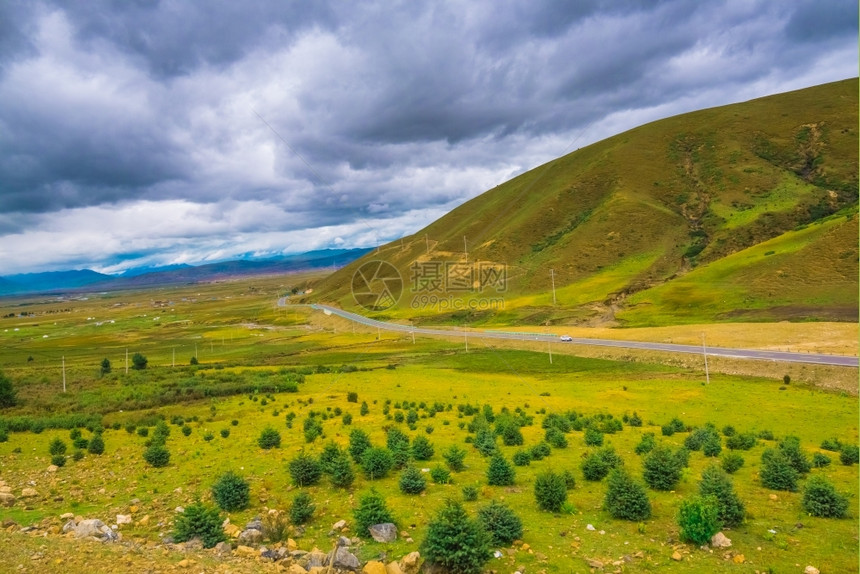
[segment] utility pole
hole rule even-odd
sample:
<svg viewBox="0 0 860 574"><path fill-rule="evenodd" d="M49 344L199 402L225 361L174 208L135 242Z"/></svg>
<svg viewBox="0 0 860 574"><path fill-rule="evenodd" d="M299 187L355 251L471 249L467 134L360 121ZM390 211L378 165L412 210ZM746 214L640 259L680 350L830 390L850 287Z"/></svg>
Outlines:
<svg viewBox="0 0 860 574"><path fill-rule="evenodd" d="M66 379L65 366L64 355L62 358L62 371L63 389L64 394L66 391Z"/></svg>
<svg viewBox="0 0 860 574"><path fill-rule="evenodd" d="M425 234L425 239L426 251L429 256L430 251L429 246L429 238L427 234Z"/></svg>
<svg viewBox="0 0 860 574"><path fill-rule="evenodd" d="M548 346L549 360L550 364L553 364L552 352L551 347L551 339L548 339Z"/></svg>
<svg viewBox="0 0 860 574"><path fill-rule="evenodd" d="M551 269L551 280L552 284L553 302L553 306L557 305L556 304L556 294L554 280L554 271L555 270Z"/></svg>
<svg viewBox="0 0 860 574"><path fill-rule="evenodd" d="M708 368L707 355L705 343L705 334L703 331L702 336L702 345L704 361L706 378L706 384L709 384L709 372Z"/></svg>
<svg viewBox="0 0 860 574"><path fill-rule="evenodd" d="M464 242L464 255L467 262L468 260L468 251L467 246L466 237L465 234L463 238Z"/></svg>

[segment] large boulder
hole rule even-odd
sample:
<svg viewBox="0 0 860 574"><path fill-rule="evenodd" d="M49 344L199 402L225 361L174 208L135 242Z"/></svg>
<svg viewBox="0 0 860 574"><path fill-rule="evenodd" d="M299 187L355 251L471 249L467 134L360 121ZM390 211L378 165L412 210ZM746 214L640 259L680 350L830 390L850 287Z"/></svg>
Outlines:
<svg viewBox="0 0 860 574"><path fill-rule="evenodd" d="M379 523L381 524L376 524L369 527L369 531L374 540L378 542L387 543L395 541L397 538L397 527L392 523Z"/></svg>
<svg viewBox="0 0 860 574"><path fill-rule="evenodd" d="M381 562L375 560L371 560L366 563L362 569L362 574L388 574L385 565Z"/></svg>
<svg viewBox="0 0 860 574"><path fill-rule="evenodd" d="M5 507L10 507L14 505L16 501L16 497L12 494L7 492L0 492L0 505L7 506Z"/></svg>

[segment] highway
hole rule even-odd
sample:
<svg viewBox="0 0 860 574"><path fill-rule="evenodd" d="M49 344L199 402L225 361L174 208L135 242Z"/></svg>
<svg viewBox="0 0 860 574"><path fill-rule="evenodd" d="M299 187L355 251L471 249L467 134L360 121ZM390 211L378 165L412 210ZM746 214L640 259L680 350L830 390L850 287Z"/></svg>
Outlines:
<svg viewBox="0 0 860 574"><path fill-rule="evenodd" d="M382 330L421 335L491 339L552 342L563 344L574 344L692 354L704 354L702 346L676 344L573 337L569 342L561 343L558 336L538 333L510 332L491 330L470 329L464 332L451 329L416 327L401 324L379 321L323 304L312 304L308 305L296 305L321 311L328 315L335 315L354 322ZM707 356L724 357L738 359L759 360L788 363L802 363L848 367L858 367L858 357L836 355L712 347L708 346L704 350ZM283 307L287 306L286 297L278 299L278 306Z"/></svg>

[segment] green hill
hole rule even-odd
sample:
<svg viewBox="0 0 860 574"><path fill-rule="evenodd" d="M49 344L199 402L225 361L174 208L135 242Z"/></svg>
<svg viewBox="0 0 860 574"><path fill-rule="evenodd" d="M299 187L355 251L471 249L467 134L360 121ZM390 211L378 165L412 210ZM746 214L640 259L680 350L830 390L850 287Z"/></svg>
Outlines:
<svg viewBox="0 0 860 574"><path fill-rule="evenodd" d="M650 123L594 144L529 171L469 201L412 236L393 242L336 272L315 287L314 300L333 301L346 308L359 308L350 292L354 271L367 261L384 260L397 267L405 283L398 305L375 313L379 316L410 318L426 322L467 321L471 324L565 323L643 325L722 321L831 320L856 321L858 312L858 82L857 78L731 105L689 113ZM506 273L496 284L481 284L481 272ZM448 291L433 291L435 273L442 285L449 279ZM433 294L448 301L448 308L433 303ZM463 310L451 309L450 301L462 303ZM505 308L486 302L503 299Z"/></svg>

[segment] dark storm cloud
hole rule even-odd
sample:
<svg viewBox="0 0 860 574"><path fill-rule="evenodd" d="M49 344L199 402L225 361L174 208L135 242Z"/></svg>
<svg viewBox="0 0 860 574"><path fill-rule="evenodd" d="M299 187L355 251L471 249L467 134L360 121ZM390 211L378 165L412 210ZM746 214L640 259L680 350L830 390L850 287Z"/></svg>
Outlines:
<svg viewBox="0 0 860 574"><path fill-rule="evenodd" d="M235 63L251 51L269 45L289 44L298 32L314 25L331 26L335 20L333 10L323 2L238 2L231 0L214 0L196 3L175 1L143 0L130 2L123 0L94 0L85 2L57 2L56 6L64 9L76 26L76 35L85 46L97 48L99 42L107 41L125 52L141 59L152 74L164 78L191 73L202 65L222 67Z"/></svg>
<svg viewBox="0 0 860 574"><path fill-rule="evenodd" d="M844 37L857 38L858 8L858 3L853 1L835 0L808 0L799 4L791 16L786 29L788 39L801 42L810 42L831 41L835 39Z"/></svg>
<svg viewBox="0 0 860 574"><path fill-rule="evenodd" d="M659 117L856 75L857 4L852 1L786 3L780 0L701 2L686 0L621 1L377 2L354 3L121 1L59 2L0 2L0 242L19 249L11 256L0 243L0 258L8 265L54 265L22 252L64 235L66 260L85 260L74 250L99 242L93 262L113 260L124 252L189 262L219 254L278 251L338 242L365 245L413 231L458 203L567 150ZM98 240L75 230L106 220Z"/></svg>

